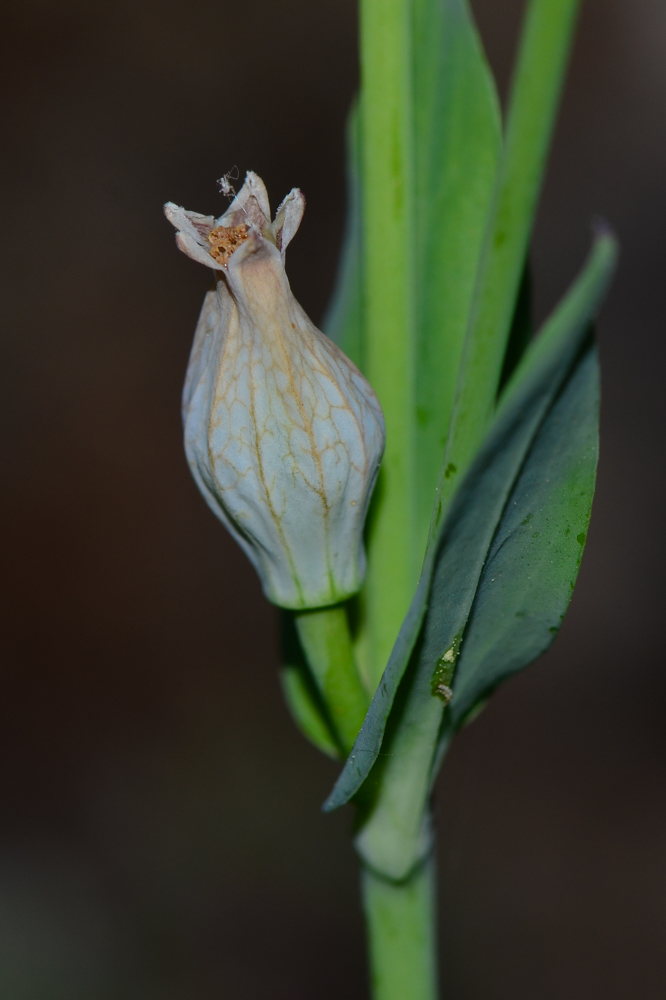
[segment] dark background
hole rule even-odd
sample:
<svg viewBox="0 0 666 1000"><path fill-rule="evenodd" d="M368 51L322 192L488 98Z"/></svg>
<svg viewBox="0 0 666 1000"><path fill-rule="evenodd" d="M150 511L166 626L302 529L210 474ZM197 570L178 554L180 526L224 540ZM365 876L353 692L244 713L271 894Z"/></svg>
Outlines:
<svg viewBox="0 0 666 1000"><path fill-rule="evenodd" d="M358 77L353 0L255 0L253 4L223 0L5 0L2 9L2 391L2 669L0 673L0 994L4 1000L334 1000L366 997L362 931L347 814L324 817L318 809L337 770L298 736L281 701L277 680L276 619L246 561L199 498L182 456L179 396L191 338L209 274L178 253L160 207L167 198L204 213L223 210L214 180L235 165L261 173L275 205L294 184L309 197L304 224L288 255L295 294L317 322L331 290L344 212L342 125ZM589 544L572 608L553 651L502 690L482 717L458 738L439 785L442 962L446 1000L577 1000L663 997L666 987L666 685L664 674L664 447L666 332L666 13L662 0L586 0L539 220L534 254L540 315L554 302L581 263L595 214L611 219L623 242L622 268L600 324L604 383L602 462ZM476 0L479 21L504 92L521 5L513 0Z"/></svg>

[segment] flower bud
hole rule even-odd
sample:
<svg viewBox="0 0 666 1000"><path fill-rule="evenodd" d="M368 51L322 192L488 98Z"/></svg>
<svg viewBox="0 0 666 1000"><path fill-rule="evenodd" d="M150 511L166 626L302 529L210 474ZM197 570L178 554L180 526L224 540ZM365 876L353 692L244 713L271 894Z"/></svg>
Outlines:
<svg viewBox="0 0 666 1000"><path fill-rule="evenodd" d="M166 215L178 230L177 244L187 255L215 270L215 289L206 296L195 335L183 395L185 447L191 471L205 499L247 554L260 576L267 598L281 606L298 610L336 603L359 591L365 571L363 526L384 446L384 416L371 386L347 357L313 325L292 294L284 268L285 250L303 218L304 198L296 188L285 198L272 224L266 189L258 176L249 172L242 190L219 219L188 212L170 203L165 206Z"/></svg>

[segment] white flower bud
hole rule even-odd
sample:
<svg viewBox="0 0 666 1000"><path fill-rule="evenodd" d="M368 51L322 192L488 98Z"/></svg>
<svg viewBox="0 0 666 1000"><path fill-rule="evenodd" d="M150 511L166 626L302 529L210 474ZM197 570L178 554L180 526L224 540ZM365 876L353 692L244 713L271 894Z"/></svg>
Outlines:
<svg viewBox="0 0 666 1000"><path fill-rule="evenodd" d="M271 224L267 192L260 178L249 172L243 187L225 214L216 220L167 204L164 212L178 230L177 244L186 254L216 271L216 288L206 296L195 335L183 395L186 457L205 499L254 563L268 599L281 606L298 610L337 603L359 591L365 571L363 526L384 446L384 424L380 405L370 385L346 356L312 324L292 294L284 269L285 250L303 218L304 198L296 188L286 197Z"/></svg>

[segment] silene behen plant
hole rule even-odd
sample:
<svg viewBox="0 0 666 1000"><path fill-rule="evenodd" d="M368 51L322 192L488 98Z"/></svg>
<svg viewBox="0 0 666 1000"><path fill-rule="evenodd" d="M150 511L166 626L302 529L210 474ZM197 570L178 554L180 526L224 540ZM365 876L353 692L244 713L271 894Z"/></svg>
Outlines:
<svg viewBox="0 0 666 1000"><path fill-rule="evenodd" d="M435 779L455 732L477 715L497 685L544 653L562 624L581 562L592 504L598 451L599 374L592 325L616 264L617 246L609 231L598 228L582 272L538 332L531 329L529 243L577 12L578 0L528 0L504 124L496 89L466 0L360 0L361 91L348 124L349 217L336 290L321 334L297 304L285 274L285 252L301 221L305 200L298 189L288 195L272 220L266 188L253 172L219 219L166 205L181 250L216 273L197 326L183 397L186 453L193 475L207 502L252 560L268 599L284 610L283 691L298 727L321 751L346 761L324 809L354 803L354 844L360 858L374 1000L432 1000L438 994L431 797Z"/></svg>

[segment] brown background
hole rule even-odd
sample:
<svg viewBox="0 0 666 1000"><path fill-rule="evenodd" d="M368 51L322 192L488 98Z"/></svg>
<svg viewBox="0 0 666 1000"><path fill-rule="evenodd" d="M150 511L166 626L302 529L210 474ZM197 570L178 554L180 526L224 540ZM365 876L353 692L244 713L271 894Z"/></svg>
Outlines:
<svg viewBox="0 0 666 1000"><path fill-rule="evenodd" d="M308 212L288 259L294 291L317 321L332 285L343 211L343 119L357 80L354 1L115 0L5 0L2 15L2 389L3 545L0 708L0 994L4 1000L328 1000L366 996L362 933L346 814L324 817L318 810L336 771L292 729L277 686L274 615L244 559L199 498L182 458L179 394L192 333L209 275L177 252L160 207L167 198L202 212L222 211L214 180L235 164L263 175L275 203L295 184L308 194ZM666 987L666 686L664 678L664 446L666 334L666 14L661 0L588 0L583 16L533 251L541 315L563 290L583 258L593 215L606 215L621 234L624 261L600 328L604 376L603 457L589 545L571 612L551 654L503 689L483 716L460 737L444 769L439 789L442 958L446 1000L577 1000L663 997ZM504 88L521 4L512 0L477 0L475 9Z"/></svg>

